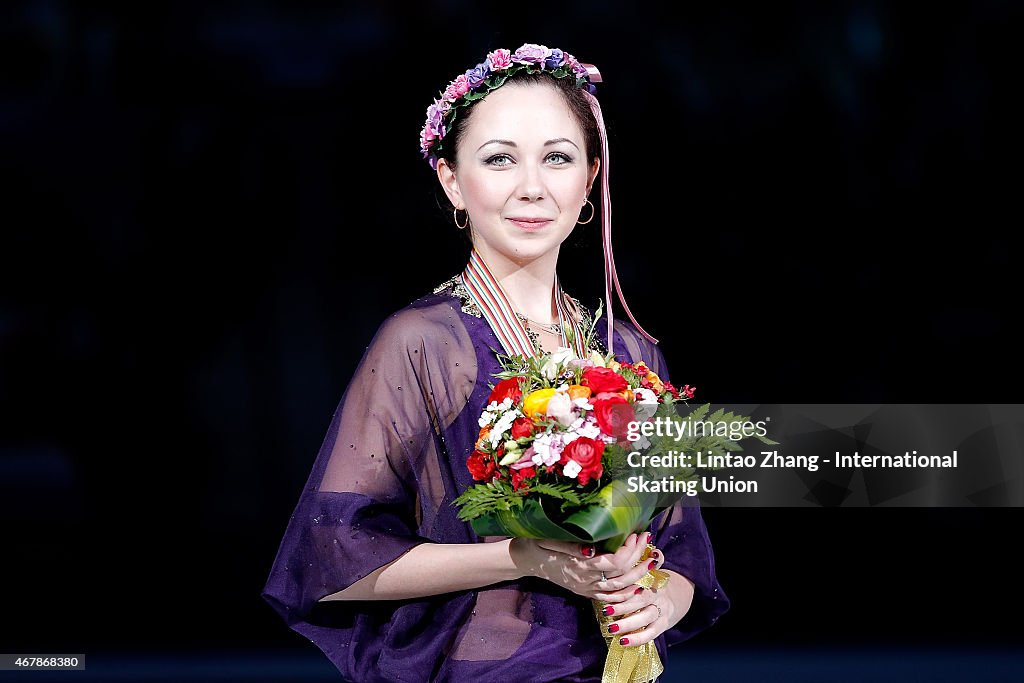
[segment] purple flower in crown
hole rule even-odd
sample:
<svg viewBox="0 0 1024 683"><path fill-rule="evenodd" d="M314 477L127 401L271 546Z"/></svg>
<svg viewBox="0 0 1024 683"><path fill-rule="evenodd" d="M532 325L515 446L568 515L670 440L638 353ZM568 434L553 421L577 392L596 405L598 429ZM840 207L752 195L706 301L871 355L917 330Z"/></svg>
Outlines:
<svg viewBox="0 0 1024 683"><path fill-rule="evenodd" d="M557 69L564 64L564 54L562 50L556 48L551 50L551 53L545 61L545 68L551 70Z"/></svg>
<svg viewBox="0 0 1024 683"><path fill-rule="evenodd" d="M443 137L444 133L443 121L445 114L437 101L427 109L427 121L425 129L431 133L434 137L438 138Z"/></svg>
<svg viewBox="0 0 1024 683"><path fill-rule="evenodd" d="M538 63L543 64L552 53L552 50L542 45L527 43L520 47L516 51L512 56L512 61L521 63L534 64Z"/></svg>
<svg viewBox="0 0 1024 683"><path fill-rule="evenodd" d="M488 54L486 62L491 72L507 69L511 64L511 53L506 49L498 49Z"/></svg>
<svg viewBox="0 0 1024 683"><path fill-rule="evenodd" d="M484 62L471 69L466 72L469 88L474 89L480 86L490 73L486 62Z"/></svg>
<svg viewBox="0 0 1024 683"><path fill-rule="evenodd" d="M453 102L470 90L468 78L466 74L460 74L456 79L451 82L444 93L443 99L448 102Z"/></svg>

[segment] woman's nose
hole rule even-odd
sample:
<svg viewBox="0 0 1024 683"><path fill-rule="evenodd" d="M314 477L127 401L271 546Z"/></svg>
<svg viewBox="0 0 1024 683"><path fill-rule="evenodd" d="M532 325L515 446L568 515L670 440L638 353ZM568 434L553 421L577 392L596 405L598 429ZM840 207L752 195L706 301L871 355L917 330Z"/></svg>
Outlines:
<svg viewBox="0 0 1024 683"><path fill-rule="evenodd" d="M533 201L542 198L545 193L543 178L540 167L536 164L529 163L525 163L520 166L519 173L520 174L518 192L520 198Z"/></svg>

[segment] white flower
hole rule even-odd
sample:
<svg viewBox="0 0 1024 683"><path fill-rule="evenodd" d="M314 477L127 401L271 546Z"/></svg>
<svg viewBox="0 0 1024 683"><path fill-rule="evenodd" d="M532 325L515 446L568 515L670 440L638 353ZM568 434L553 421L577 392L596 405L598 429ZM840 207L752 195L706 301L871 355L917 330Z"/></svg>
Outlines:
<svg viewBox="0 0 1024 683"><path fill-rule="evenodd" d="M498 444L505 440L505 435L515 420L520 414L518 410L510 410L502 415L494 425L491 432L488 434L488 438L491 443L492 448L497 448Z"/></svg>
<svg viewBox="0 0 1024 683"><path fill-rule="evenodd" d="M493 401L489 403L485 410L489 412L498 413L509 409L512 405L512 401L510 397L507 397L500 402Z"/></svg>
<svg viewBox="0 0 1024 683"><path fill-rule="evenodd" d="M558 377L562 366L570 359L576 358L574 351L567 347L559 347L556 351L550 354L541 367L541 373L547 380L553 380Z"/></svg>
<svg viewBox="0 0 1024 683"><path fill-rule="evenodd" d="M497 417L495 413L488 411L484 411L481 415L478 420L478 425L482 428L492 423L495 419Z"/></svg>
<svg viewBox="0 0 1024 683"><path fill-rule="evenodd" d="M577 357L574 351L568 347L559 347L556 351L552 353L552 358L556 360L559 363L564 363L569 360Z"/></svg>
<svg viewBox="0 0 1024 683"><path fill-rule="evenodd" d="M596 366L601 367L606 367L604 357L595 350L592 350L588 359L593 362Z"/></svg>
<svg viewBox="0 0 1024 683"><path fill-rule="evenodd" d="M593 410L593 405L588 398L581 397L573 400L573 404L583 410L588 411Z"/></svg>
<svg viewBox="0 0 1024 683"><path fill-rule="evenodd" d="M584 436L589 438L596 439L602 434L599 426L595 421L589 421L575 431L580 436Z"/></svg>
<svg viewBox="0 0 1024 683"><path fill-rule="evenodd" d="M575 414L573 410L572 400L567 393L555 393L548 401L546 411L546 415L555 419L564 426L570 425L575 418Z"/></svg>
<svg viewBox="0 0 1024 683"><path fill-rule="evenodd" d="M582 468L579 463L574 460L570 460L563 468L563 474L568 477L575 479Z"/></svg>

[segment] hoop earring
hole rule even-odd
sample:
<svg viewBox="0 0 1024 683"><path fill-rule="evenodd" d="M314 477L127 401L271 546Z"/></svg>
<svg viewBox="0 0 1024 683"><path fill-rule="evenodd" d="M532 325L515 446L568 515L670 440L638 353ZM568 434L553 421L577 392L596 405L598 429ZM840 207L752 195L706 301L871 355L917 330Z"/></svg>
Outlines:
<svg viewBox="0 0 1024 683"><path fill-rule="evenodd" d="M456 226L460 229L465 229L468 225L469 221L468 210L466 214L466 219L465 223L460 225L457 219L457 212L460 210L456 207L453 211L453 215Z"/></svg>
<svg viewBox="0 0 1024 683"><path fill-rule="evenodd" d="M592 210L590 218L586 221L577 221L577 224L587 224L592 221L596 212L594 205L590 201L588 197L585 203L590 205Z"/></svg>

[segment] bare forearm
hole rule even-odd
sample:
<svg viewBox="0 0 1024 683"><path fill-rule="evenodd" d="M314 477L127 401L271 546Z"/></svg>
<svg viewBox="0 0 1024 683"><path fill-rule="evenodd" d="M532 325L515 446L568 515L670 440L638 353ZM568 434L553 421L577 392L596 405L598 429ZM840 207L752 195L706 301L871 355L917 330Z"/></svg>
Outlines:
<svg viewBox="0 0 1024 683"><path fill-rule="evenodd" d="M487 543L461 544L423 543L413 548L393 562L377 570L343 590L325 597L320 601L337 600L393 600L420 597L479 587L522 577L524 573L514 563L509 551L510 539Z"/></svg>

